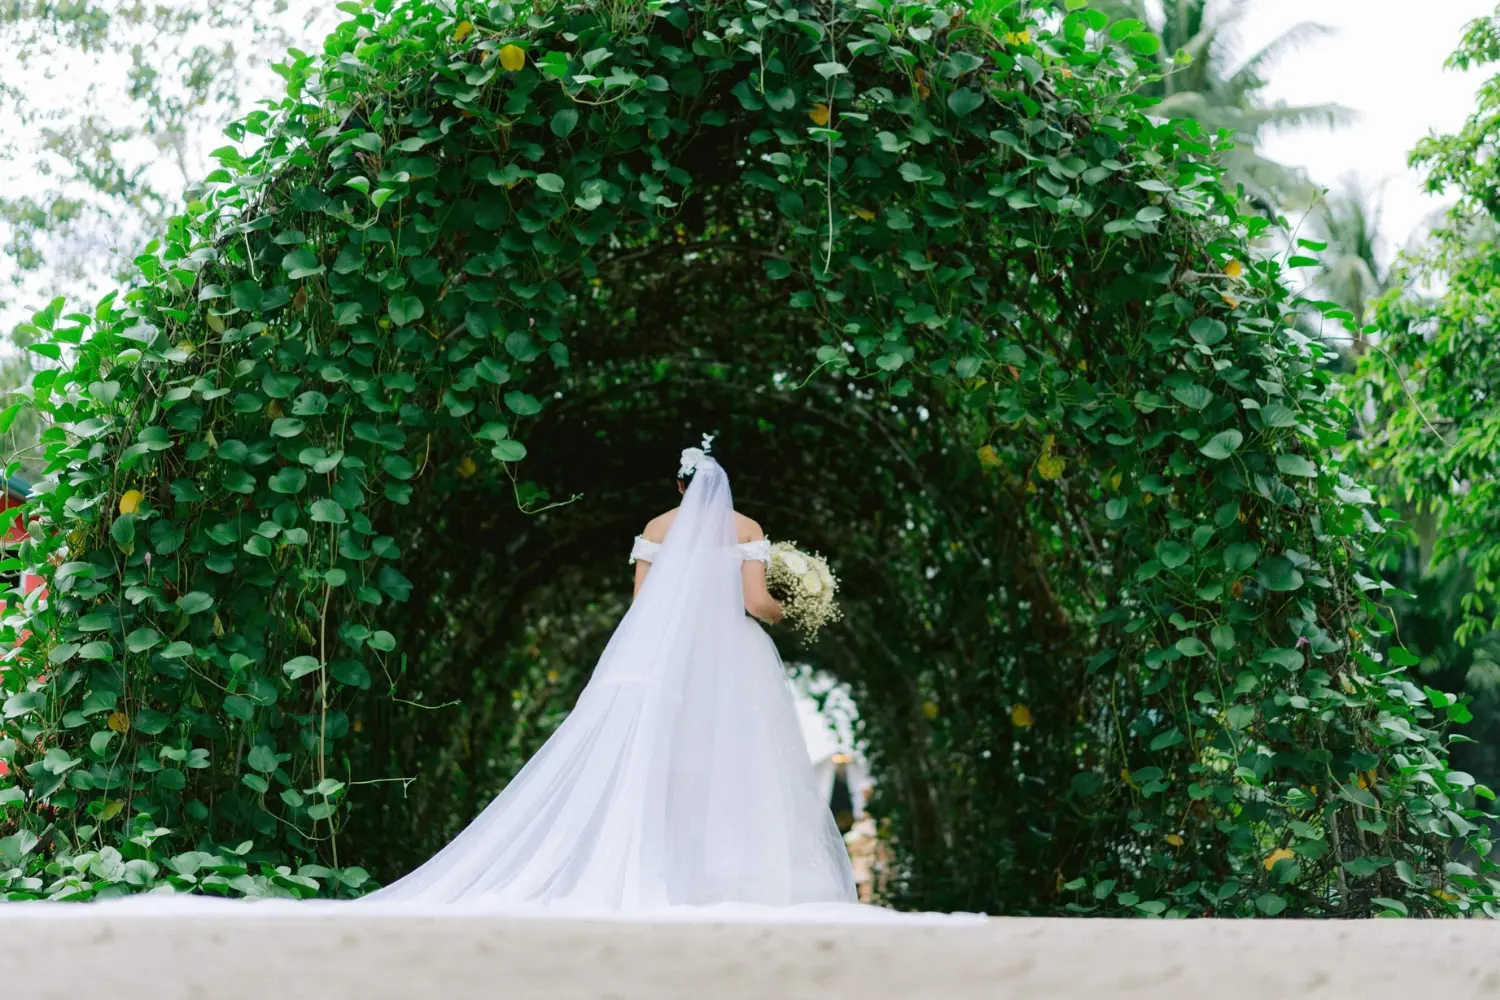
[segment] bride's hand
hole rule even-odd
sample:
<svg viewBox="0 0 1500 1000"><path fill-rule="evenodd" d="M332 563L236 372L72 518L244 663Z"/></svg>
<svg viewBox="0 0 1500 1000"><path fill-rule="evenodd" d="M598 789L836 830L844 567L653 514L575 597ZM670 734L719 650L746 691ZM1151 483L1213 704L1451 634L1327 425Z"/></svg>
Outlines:
<svg viewBox="0 0 1500 1000"><path fill-rule="evenodd" d="M756 608L750 608L747 598L747 609L751 615L766 624L774 626L780 622L784 616L782 605L768 594L764 604L758 604Z"/></svg>

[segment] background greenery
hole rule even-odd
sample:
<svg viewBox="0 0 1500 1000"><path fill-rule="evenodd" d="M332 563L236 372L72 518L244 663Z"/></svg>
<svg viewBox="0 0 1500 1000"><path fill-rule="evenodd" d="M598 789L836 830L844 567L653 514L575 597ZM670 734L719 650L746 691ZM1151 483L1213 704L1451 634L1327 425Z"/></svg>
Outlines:
<svg viewBox="0 0 1500 1000"><path fill-rule="evenodd" d="M916 2L442 6L382 0L346 12L318 55L293 52L279 67L287 94L237 122L194 198L137 260L139 281L84 313L55 302L22 331L44 366L0 423L41 418L37 521L7 567L44 573L51 599L16 596L3 633L20 644L6 671L3 878L12 897L83 898L162 885L240 894L353 894L416 865L462 826L557 725L623 606L622 541L671 499L670 460L681 442L716 429L742 506L786 536L835 555L848 588L846 621L803 657L853 684L881 784L877 805L902 859L893 904L996 912L1251 916L1493 913L1484 783L1449 764L1447 724L1466 720L1490 659L1473 642L1428 663L1426 642L1452 642L1440 614L1423 630L1389 603L1428 579L1404 555L1398 478L1366 423L1412 424L1361 337L1320 340L1286 275L1329 247L1282 237L1274 172L1252 155L1256 129L1276 116L1254 102L1267 54L1236 70L1214 65L1201 4L1169 5L1163 40L1129 10L1037 1L970 10ZM1316 307L1316 326L1362 326L1367 291ZM1373 254L1342 215L1329 271ZM1448 575L1445 593L1486 593L1483 573ZM1349 355L1359 362L1367 397L1345 396ZM1446 308L1390 292L1390 309ZM1435 470L1421 502L1453 491Z"/></svg>

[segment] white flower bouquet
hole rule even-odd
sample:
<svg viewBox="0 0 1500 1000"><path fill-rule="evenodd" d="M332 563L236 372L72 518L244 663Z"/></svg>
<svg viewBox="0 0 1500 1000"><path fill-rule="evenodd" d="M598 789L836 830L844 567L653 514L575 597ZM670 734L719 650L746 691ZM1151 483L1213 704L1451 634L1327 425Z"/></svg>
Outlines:
<svg viewBox="0 0 1500 1000"><path fill-rule="evenodd" d="M841 618L842 612L835 599L839 584L824 558L801 551L791 542L777 542L771 545L771 557L765 570L768 591L783 605L784 621L811 640L824 626Z"/></svg>

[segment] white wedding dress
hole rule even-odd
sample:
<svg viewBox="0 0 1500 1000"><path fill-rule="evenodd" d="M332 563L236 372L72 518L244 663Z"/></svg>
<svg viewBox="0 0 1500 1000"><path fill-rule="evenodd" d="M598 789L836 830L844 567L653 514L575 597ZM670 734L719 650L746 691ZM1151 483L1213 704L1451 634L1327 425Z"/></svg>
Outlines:
<svg viewBox="0 0 1500 1000"><path fill-rule="evenodd" d="M365 898L373 902L539 904L571 910L641 910L720 904L798 905L855 901L851 864L829 806L820 798L783 666L769 635L743 609L741 560L770 558L767 541L738 544L728 477L713 459L701 460L664 544L637 539L630 558L652 563L639 595L609 641L574 710L530 762L461 834L420 869Z"/></svg>

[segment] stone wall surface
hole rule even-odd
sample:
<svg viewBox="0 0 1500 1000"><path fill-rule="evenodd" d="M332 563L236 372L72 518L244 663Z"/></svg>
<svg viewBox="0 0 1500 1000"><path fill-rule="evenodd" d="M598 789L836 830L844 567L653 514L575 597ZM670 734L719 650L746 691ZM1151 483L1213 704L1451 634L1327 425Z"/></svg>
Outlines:
<svg viewBox="0 0 1500 1000"><path fill-rule="evenodd" d="M119 1000L382 1000L802 1000L908 998L943 1000L1323 1000L1328 997L1373 1000L1500 998L1500 926L1480 921L1277 922L1208 920L1191 922L1001 919L970 925L725 923L534 920L465 915L255 914L253 905L233 914L138 915L100 913L67 904L0 905L0 990L15 1000L70 1000L96 996Z"/></svg>

